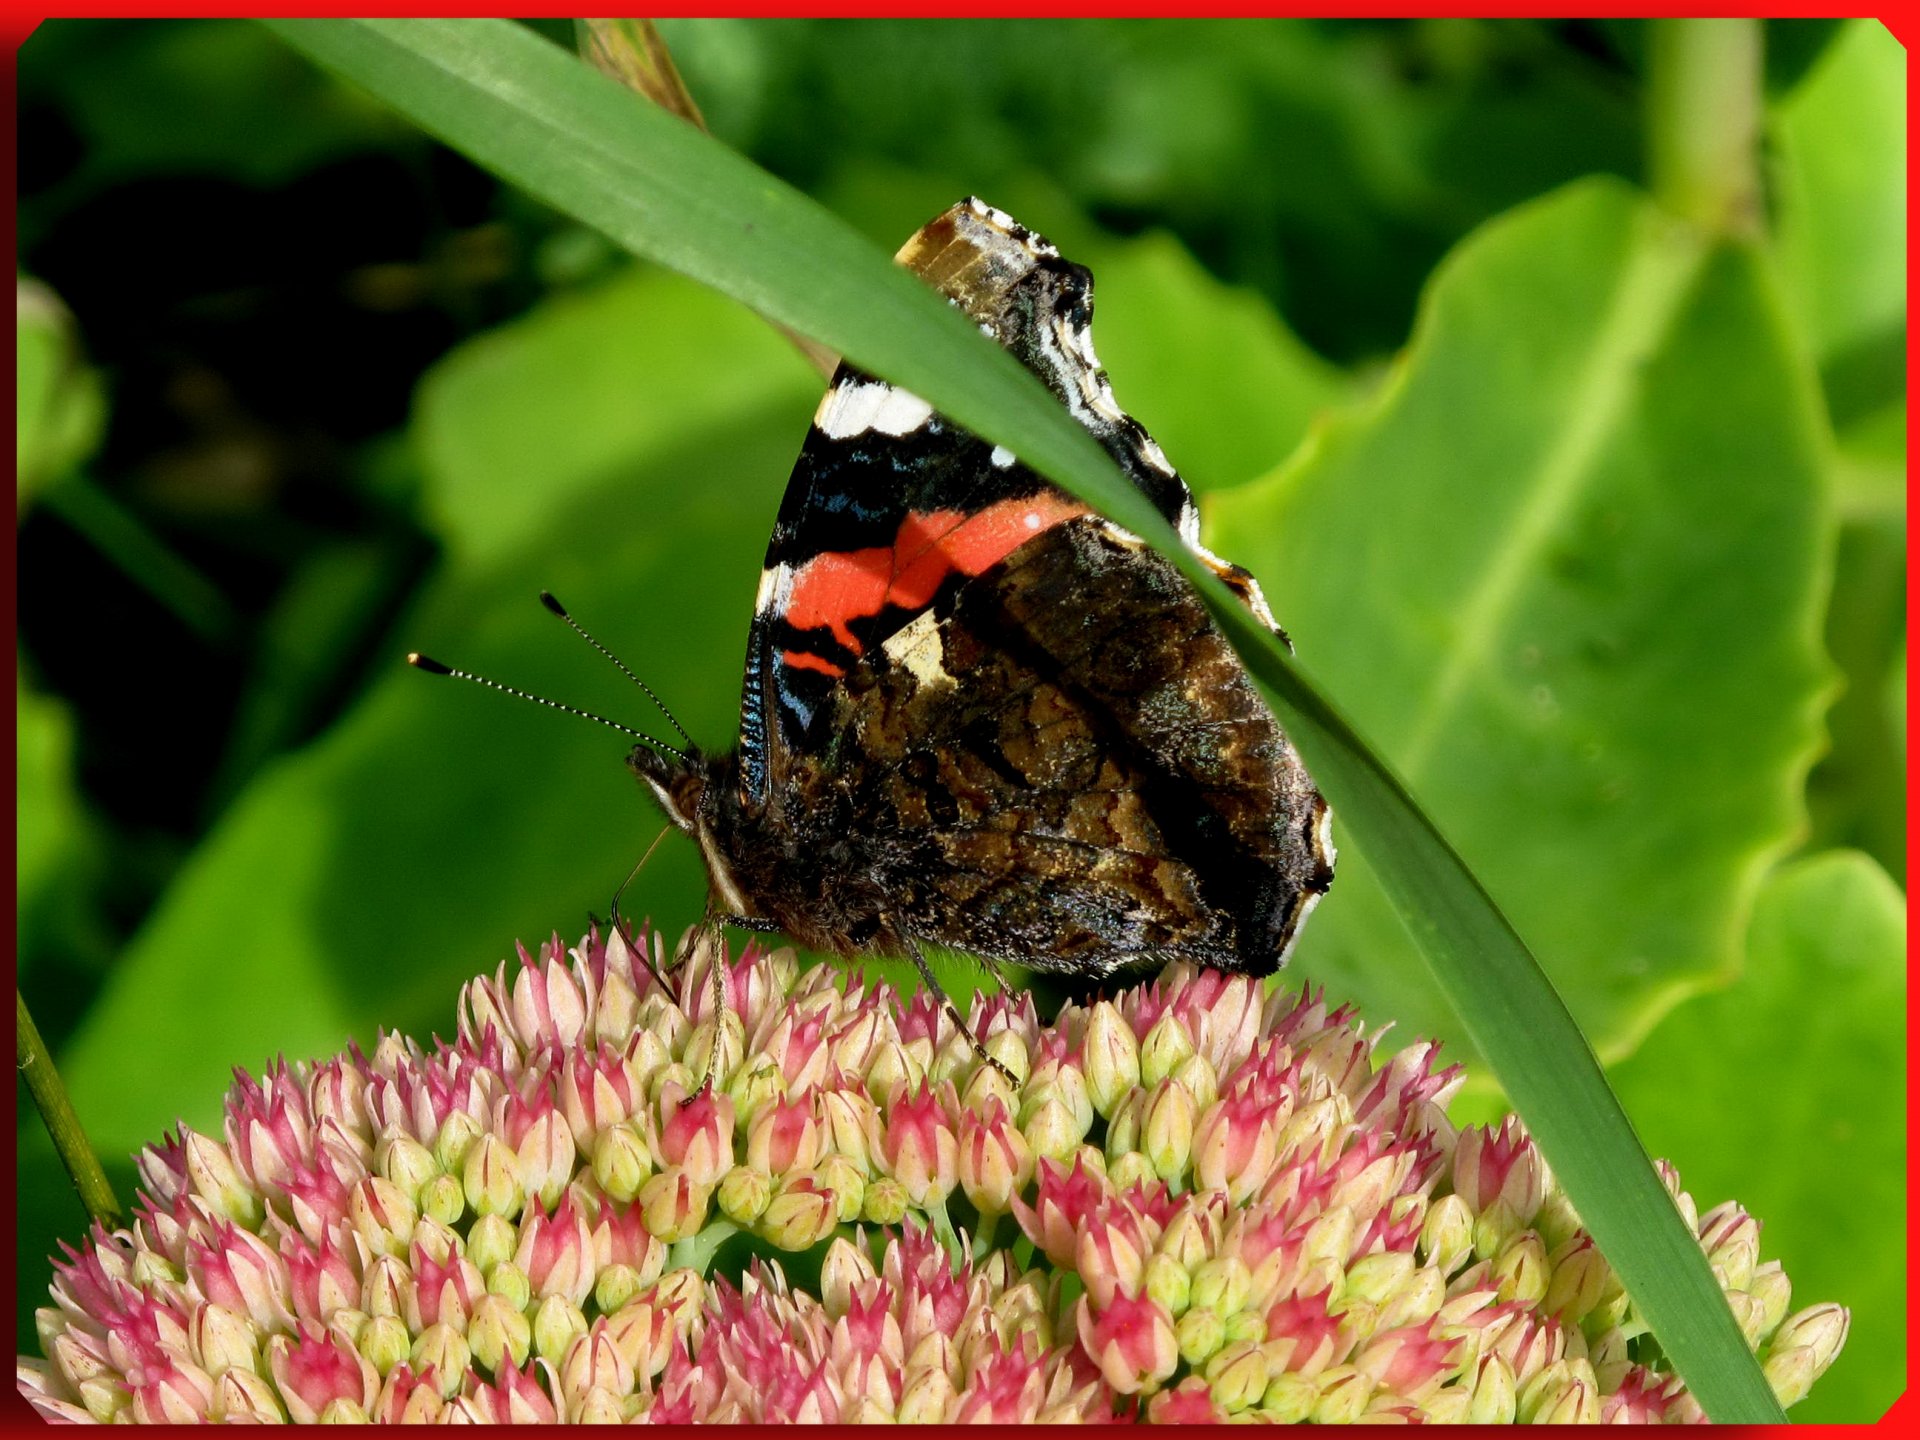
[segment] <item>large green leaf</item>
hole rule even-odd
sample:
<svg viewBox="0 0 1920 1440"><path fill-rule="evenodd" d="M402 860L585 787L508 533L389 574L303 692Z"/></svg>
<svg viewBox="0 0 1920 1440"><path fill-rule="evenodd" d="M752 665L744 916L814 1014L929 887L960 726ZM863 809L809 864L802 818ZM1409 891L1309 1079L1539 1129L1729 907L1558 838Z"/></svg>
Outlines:
<svg viewBox="0 0 1920 1440"><path fill-rule="evenodd" d="M1906 288L1906 54L1897 40L1876 20L1853 20L1779 109L1776 124L1779 251L1788 292L1796 313L1807 326L1839 424L1899 399L1904 392Z"/></svg>
<svg viewBox="0 0 1920 1440"><path fill-rule="evenodd" d="M1709 1412L1726 1420L1779 1415L1695 1247L1647 1164L1584 1042L1512 929L1402 788L1273 641L1192 556L1030 374L830 216L682 123L655 112L528 33L498 22L278 22L278 32L542 199L910 388L1165 549L1205 593L1363 846L1518 1104L1583 1215Z"/></svg>
<svg viewBox="0 0 1920 1440"><path fill-rule="evenodd" d="M1880 866L1857 852L1837 851L1809 858L1770 876L1756 903L1741 981L1723 992L1695 997L1678 1007L1612 1075L1651 1149L1673 1160L1702 1210L1732 1197L1764 1221L1763 1252L1782 1261L1795 1286L1796 1305L1836 1300L1854 1311L1848 1345L1795 1419L1860 1422L1877 1419L1899 1395L1906 1344L1906 924L1904 898Z"/></svg>
<svg viewBox="0 0 1920 1440"><path fill-rule="evenodd" d="M1568 190L1490 225L1451 259L1433 286L1405 368L1376 408L1330 426L1296 468L1212 499L1216 543L1258 573L1299 648L1418 791L1547 963L1555 982L1602 1051L1616 1054L1684 991L1732 970L1754 882L1803 821L1798 790L1816 746L1827 681L1816 630L1830 532L1822 515L1816 410L1760 259L1738 246L1711 247L1622 186L1597 182ZM1300 946L1304 969L1419 1033L1466 1038L1377 883L1379 857L1362 846Z"/></svg>
<svg viewBox="0 0 1920 1440"><path fill-rule="evenodd" d="M660 826L621 764L627 742L605 730L431 680L401 663L411 646L644 725L659 717L535 602L549 586L644 671L679 677L671 701L703 741L725 742L737 716L740 665L760 547L818 383L774 334L716 295L670 275L641 270L549 305L452 353L423 382L413 433L434 509L447 518L456 557L437 579L420 608L397 625L390 675L324 739L263 773L208 836L127 953L63 1059L75 1100L104 1154L129 1151L178 1118L213 1124L230 1066L336 1051L349 1034L368 1044L378 1026L447 1033L455 987L522 939L583 931ZM693 921L703 889L690 848L663 846L625 902L673 927ZM673 372L725 382L725 412L689 406ZM488 511L510 503L518 526L510 547Z"/></svg>

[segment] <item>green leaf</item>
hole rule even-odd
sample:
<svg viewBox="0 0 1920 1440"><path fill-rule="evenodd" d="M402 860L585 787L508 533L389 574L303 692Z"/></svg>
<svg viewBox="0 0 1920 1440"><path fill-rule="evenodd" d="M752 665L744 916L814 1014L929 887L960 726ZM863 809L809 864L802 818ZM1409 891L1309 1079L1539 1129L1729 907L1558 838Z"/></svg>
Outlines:
<svg viewBox="0 0 1920 1440"><path fill-rule="evenodd" d="M1828 682L1816 632L1830 528L1821 511L1817 420L1760 260L1739 247L1711 248L1622 186L1598 182L1564 191L1485 228L1443 267L1402 370L1377 407L1332 425L1293 470L1212 499L1213 542L1261 576L1302 657L1342 696L1536 946L1561 993L1604 1054L1618 1055L1680 995L1732 970L1753 885L1803 821L1799 789L1815 749ZM1363 845L1302 940L1298 961L1309 973L1420 1034L1465 1038L1378 882L1379 855Z"/></svg>
<svg viewBox="0 0 1920 1440"><path fill-rule="evenodd" d="M1512 929L1407 795L1259 625L1239 606L1036 380L924 288L824 212L698 132L660 114L532 36L499 22L281 22L273 28L310 54L373 89L414 119L547 202L923 395L955 420L1001 445L1156 544L1202 589L1254 672L1272 688L1278 713L1379 870L1485 1046L1576 1204L1708 1411L1721 1419L1767 1419L1779 1414L1694 1244L1643 1157L1585 1045Z"/></svg>
<svg viewBox="0 0 1920 1440"><path fill-rule="evenodd" d="M1779 109L1775 125L1778 247L1788 296L1812 341L1837 425L1902 398L1905 390L1906 238L1906 54L1879 20L1852 20Z"/></svg>
<svg viewBox="0 0 1920 1440"><path fill-rule="evenodd" d="M97 374L84 365L72 317L49 289L37 282L23 278L17 284L16 311L17 350L16 429L17 498L24 503L47 482L59 479L92 452L102 432L105 414L104 394Z"/></svg>
<svg viewBox="0 0 1920 1440"><path fill-rule="evenodd" d="M436 506L457 528L452 550L484 551L486 562L453 560L397 631L389 675L325 737L261 773L220 820L129 948L61 1063L102 1153L126 1153L181 1117L214 1126L231 1066L337 1051L349 1035L370 1046L380 1026L447 1035L456 986L507 954L513 939L584 932L588 909L600 912L662 823L621 765L628 742L599 728L424 676L401 663L409 646L641 724L658 722L650 706L536 603L548 586L644 673L678 677L667 698L703 740L723 744L736 724L741 660L764 533L817 395L817 379L766 326L740 323L738 306L676 277L638 268L604 285L554 302L451 353L423 382L413 435ZM633 916L653 915L673 938L697 917L704 886L691 845L663 844L622 903ZM726 414L689 410L665 375L685 365L731 376ZM518 488L520 533L511 549L485 531L479 509ZM494 432L504 406L549 447L463 443ZM593 421L582 390L597 395L601 418ZM556 336L580 348L563 364Z"/></svg>
<svg viewBox="0 0 1920 1440"><path fill-rule="evenodd" d="M1796 1420L1862 1423L1879 1419L1900 1393L1906 1313L1905 906L1900 891L1876 863L1857 852L1837 851L1802 860L1770 876L1756 903L1741 979L1725 990L1692 998L1663 1020L1637 1052L1610 1072L1651 1150L1673 1160L1702 1211L1735 1198L1764 1221L1763 1254L1781 1260L1794 1285L1794 1306L1836 1300L1854 1311L1850 1337L1837 1363L1795 1415Z"/></svg>

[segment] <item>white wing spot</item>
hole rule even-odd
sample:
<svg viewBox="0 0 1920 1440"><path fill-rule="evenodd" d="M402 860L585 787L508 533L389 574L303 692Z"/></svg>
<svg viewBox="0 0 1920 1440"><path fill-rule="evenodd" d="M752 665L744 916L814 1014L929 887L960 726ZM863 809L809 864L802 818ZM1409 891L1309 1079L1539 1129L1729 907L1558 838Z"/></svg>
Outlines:
<svg viewBox="0 0 1920 1440"><path fill-rule="evenodd" d="M1014 453L1002 446L995 445L990 456L991 464L997 468L1008 468L1014 463L1015 459Z"/></svg>
<svg viewBox="0 0 1920 1440"><path fill-rule="evenodd" d="M910 392L885 383L868 381L840 385L830 389L816 412L814 425L831 439L848 439L871 430L895 437L903 437L926 424L933 414L930 404Z"/></svg>

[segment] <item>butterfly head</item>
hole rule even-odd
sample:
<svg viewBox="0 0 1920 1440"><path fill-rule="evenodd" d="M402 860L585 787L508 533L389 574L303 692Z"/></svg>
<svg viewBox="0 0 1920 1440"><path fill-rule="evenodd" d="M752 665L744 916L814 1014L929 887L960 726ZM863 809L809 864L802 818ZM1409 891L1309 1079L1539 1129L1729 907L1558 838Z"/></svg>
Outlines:
<svg viewBox="0 0 1920 1440"><path fill-rule="evenodd" d="M627 758L628 769L647 785L671 822L682 831L697 835L702 810L712 778L710 762L695 748L680 754L643 743L632 747Z"/></svg>

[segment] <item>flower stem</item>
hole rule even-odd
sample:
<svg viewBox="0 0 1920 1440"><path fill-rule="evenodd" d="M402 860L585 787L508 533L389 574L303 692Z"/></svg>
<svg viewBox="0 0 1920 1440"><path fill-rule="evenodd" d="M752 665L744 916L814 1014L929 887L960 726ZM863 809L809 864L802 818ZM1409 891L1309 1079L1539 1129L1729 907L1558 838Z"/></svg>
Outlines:
<svg viewBox="0 0 1920 1440"><path fill-rule="evenodd" d="M121 1217L121 1208L74 1109L53 1060L33 1021L23 996L16 988L17 1014L17 1063L46 1128L90 1218L109 1230L117 1226Z"/></svg>
<svg viewBox="0 0 1920 1440"><path fill-rule="evenodd" d="M716 1217L697 1233L674 1243L669 1250L669 1264L675 1268L690 1268L703 1277L707 1274L718 1251L724 1242L740 1232L740 1227L730 1221Z"/></svg>
<svg viewBox="0 0 1920 1440"><path fill-rule="evenodd" d="M1763 31L1760 20L1743 18L1665 18L1652 21L1647 98L1648 166L1651 191L1670 211L1713 232L1750 236L1758 233L1763 216L1759 156L1762 104Z"/></svg>

